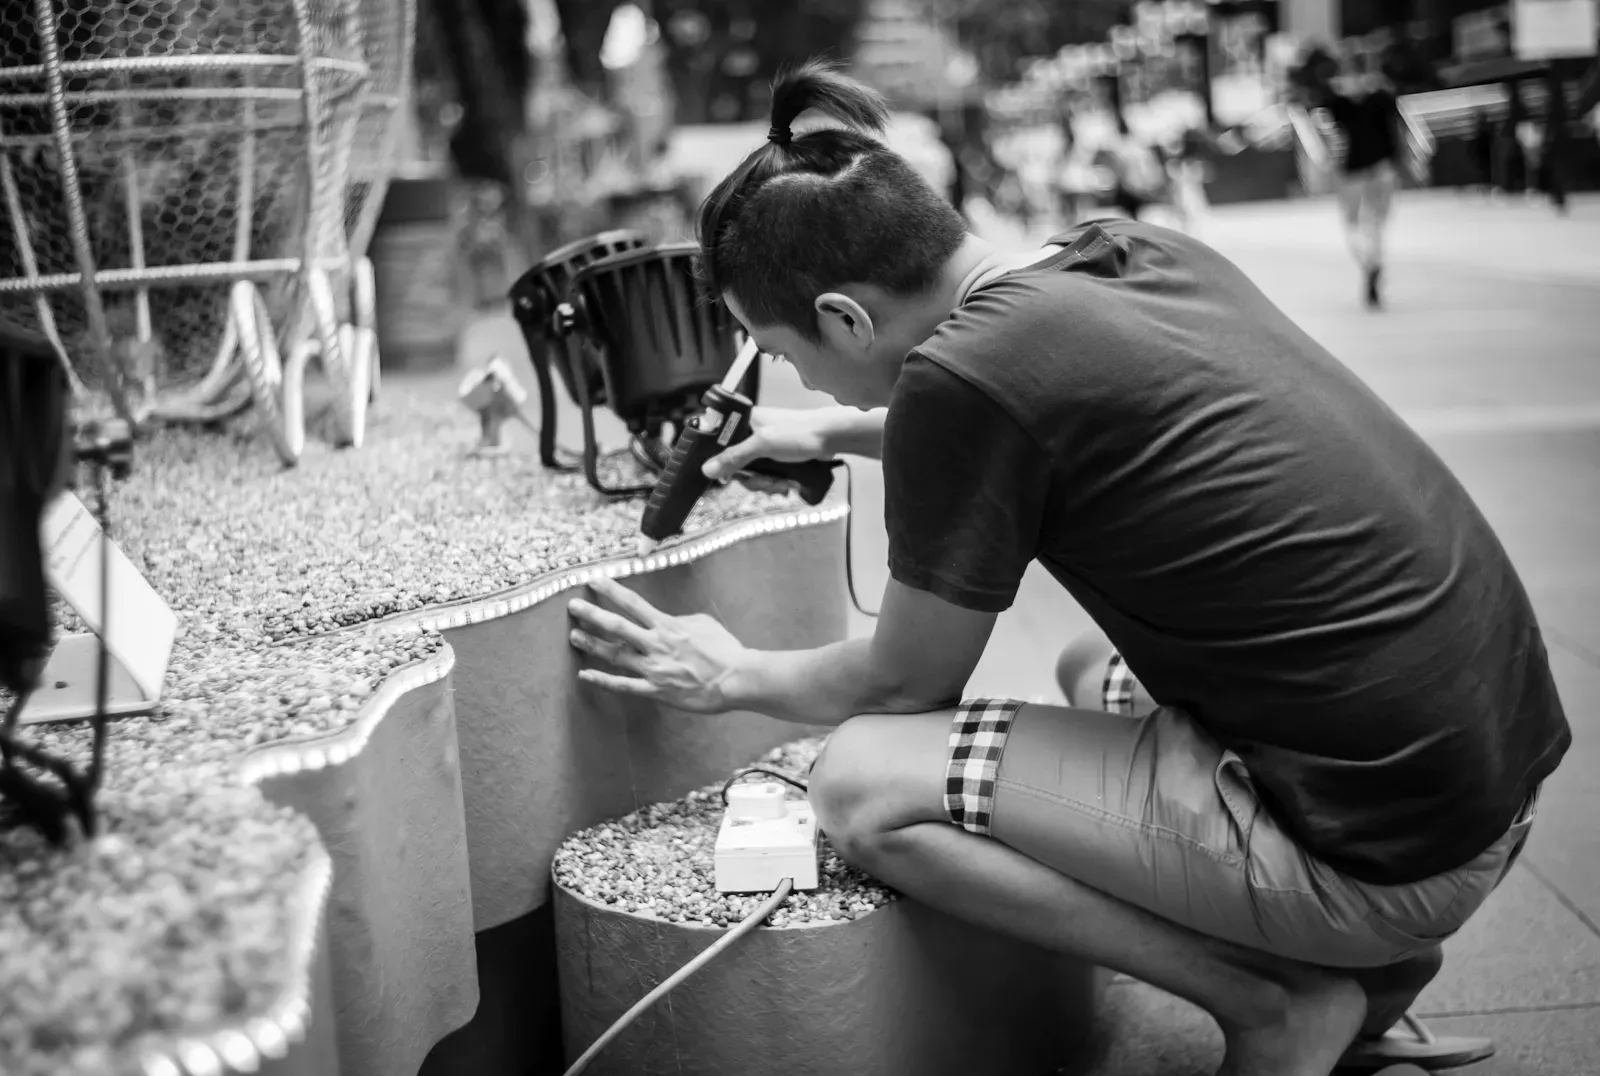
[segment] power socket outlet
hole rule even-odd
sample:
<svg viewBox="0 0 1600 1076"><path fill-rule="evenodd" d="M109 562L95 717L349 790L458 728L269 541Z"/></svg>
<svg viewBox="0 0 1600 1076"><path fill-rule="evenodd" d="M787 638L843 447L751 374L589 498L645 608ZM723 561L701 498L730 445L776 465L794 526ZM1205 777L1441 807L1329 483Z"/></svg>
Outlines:
<svg viewBox="0 0 1600 1076"><path fill-rule="evenodd" d="M786 879L792 879L795 891L818 888L818 825L808 800L788 798L785 786L776 783L735 785L728 790L728 807L723 817L714 852L714 883L719 892L772 892Z"/></svg>

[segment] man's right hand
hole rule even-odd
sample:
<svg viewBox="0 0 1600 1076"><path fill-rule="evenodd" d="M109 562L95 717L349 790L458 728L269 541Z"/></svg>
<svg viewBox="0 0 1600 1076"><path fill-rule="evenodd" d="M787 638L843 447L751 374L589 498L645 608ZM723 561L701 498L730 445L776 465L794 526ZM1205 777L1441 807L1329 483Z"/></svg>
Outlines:
<svg viewBox="0 0 1600 1076"><path fill-rule="evenodd" d="M756 406L751 413L751 435L710 459L703 466L703 472L710 478L726 481L754 460L763 458L781 462L800 462L833 458L833 451L829 446L829 433L836 417L833 408L791 409Z"/></svg>

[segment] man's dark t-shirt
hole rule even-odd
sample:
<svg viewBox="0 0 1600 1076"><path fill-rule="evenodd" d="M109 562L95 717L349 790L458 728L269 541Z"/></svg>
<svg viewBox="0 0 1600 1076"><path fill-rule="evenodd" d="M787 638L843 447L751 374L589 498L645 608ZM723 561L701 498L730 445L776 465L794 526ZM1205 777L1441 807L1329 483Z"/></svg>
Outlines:
<svg viewBox="0 0 1600 1076"><path fill-rule="evenodd" d="M1335 122L1347 139L1343 170L1347 173L1359 172L1385 161L1394 160L1399 154L1398 126L1400 119L1397 100L1391 92L1379 90L1358 99L1330 93L1324 103Z"/></svg>
<svg viewBox="0 0 1600 1076"><path fill-rule="evenodd" d="M1270 807L1303 846L1353 877L1377 884L1404 884L1461 866L1496 840L1571 743L1531 604L1500 543L1461 485L1431 449L1358 378L1280 312L1237 267L1198 241L1148 224L1101 222L1055 240L1069 245L1043 262L983 285L906 361L890 405L883 448L891 574L897 581L974 611L1007 609L1031 560L1038 559L1104 630L1158 703L1181 708L1244 760Z"/></svg>

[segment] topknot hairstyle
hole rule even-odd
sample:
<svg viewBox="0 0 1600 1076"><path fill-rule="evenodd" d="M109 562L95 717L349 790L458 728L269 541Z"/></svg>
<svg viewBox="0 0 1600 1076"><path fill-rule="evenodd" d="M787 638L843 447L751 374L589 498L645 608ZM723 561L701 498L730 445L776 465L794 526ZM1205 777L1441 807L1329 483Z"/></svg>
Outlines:
<svg viewBox="0 0 1600 1076"><path fill-rule="evenodd" d="M754 326L786 325L814 343L820 338L813 304L817 294L848 284L871 284L897 294L913 294L929 289L966 236L966 223L959 213L924 180L909 163L878 139L889 123L889 110L878 92L837 72L831 64L813 61L780 75L773 84L769 138L714 189L699 209L697 225L701 270L715 293L732 295ZM791 129L797 118L810 110L827 116L834 124L795 135Z"/></svg>

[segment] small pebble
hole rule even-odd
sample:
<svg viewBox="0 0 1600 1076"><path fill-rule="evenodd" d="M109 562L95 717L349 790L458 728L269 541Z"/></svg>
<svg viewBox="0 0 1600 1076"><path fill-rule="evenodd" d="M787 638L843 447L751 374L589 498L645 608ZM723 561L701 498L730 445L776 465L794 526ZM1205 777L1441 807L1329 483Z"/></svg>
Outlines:
<svg viewBox="0 0 1600 1076"><path fill-rule="evenodd" d="M622 818L576 833L560 846L554 860L554 878L563 888L643 917L728 929L756 910L766 898L763 894L719 894L714 886L714 851L723 809L720 782L691 792L680 800L649 806ZM844 863L823 836L819 853L819 888L790 894L763 925L774 928L797 927L820 922L852 920L897 898L892 890ZM805 778L822 747L822 737L786 743L754 763Z"/></svg>

